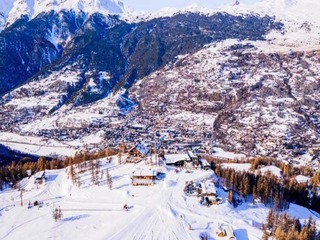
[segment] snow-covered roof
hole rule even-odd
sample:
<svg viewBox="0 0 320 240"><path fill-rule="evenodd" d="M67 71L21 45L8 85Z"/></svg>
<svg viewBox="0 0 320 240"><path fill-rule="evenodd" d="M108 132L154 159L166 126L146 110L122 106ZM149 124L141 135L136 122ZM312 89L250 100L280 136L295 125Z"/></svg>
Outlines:
<svg viewBox="0 0 320 240"><path fill-rule="evenodd" d="M245 158L245 155L241 154L236 154L232 152L225 151L221 148L218 148L217 147L213 148L214 151L212 155L216 157L218 157L228 159L238 159Z"/></svg>
<svg viewBox="0 0 320 240"><path fill-rule="evenodd" d="M301 183L310 181L310 178L302 175L297 175L295 178L298 183Z"/></svg>
<svg viewBox="0 0 320 240"><path fill-rule="evenodd" d="M133 127L131 128L142 129L146 129L146 126L142 124L137 123L130 125Z"/></svg>
<svg viewBox="0 0 320 240"><path fill-rule="evenodd" d="M157 175L157 171L153 169L138 169L134 171L132 176L134 177L147 176L155 177Z"/></svg>
<svg viewBox="0 0 320 240"><path fill-rule="evenodd" d="M200 159L200 161L203 167L206 166L210 166L209 162L205 159Z"/></svg>
<svg viewBox="0 0 320 240"><path fill-rule="evenodd" d="M190 158L197 158L197 156L191 151L189 151L187 152Z"/></svg>
<svg viewBox="0 0 320 240"><path fill-rule="evenodd" d="M202 193L205 194L212 195L216 195L216 189L214 183L213 184L212 180L206 180L208 181L204 181L201 186L202 186Z"/></svg>
<svg viewBox="0 0 320 240"><path fill-rule="evenodd" d="M35 179L41 178L45 177L45 171L41 171L39 172L38 172L34 175Z"/></svg>
<svg viewBox="0 0 320 240"><path fill-rule="evenodd" d="M165 160L167 164L171 164L181 161L189 161L190 159L189 155L187 154L166 154L168 155L164 155Z"/></svg>
<svg viewBox="0 0 320 240"><path fill-rule="evenodd" d="M263 175L267 173L267 172L271 172L274 175L280 178L282 178L281 169L275 166L267 166L260 168L260 170L262 175Z"/></svg>
<svg viewBox="0 0 320 240"><path fill-rule="evenodd" d="M251 164L249 163L223 163L221 166L224 168L230 168L235 170L236 171L249 171L251 167Z"/></svg>
<svg viewBox="0 0 320 240"><path fill-rule="evenodd" d="M136 147L138 151L140 151L143 155L147 155L149 151L149 148L143 144L138 144Z"/></svg>
<svg viewBox="0 0 320 240"><path fill-rule="evenodd" d="M137 152L138 150L141 154L146 156L149 152L149 147L147 145L140 143L138 144L137 145L133 147L128 150L129 152L133 150L133 149L137 149Z"/></svg>

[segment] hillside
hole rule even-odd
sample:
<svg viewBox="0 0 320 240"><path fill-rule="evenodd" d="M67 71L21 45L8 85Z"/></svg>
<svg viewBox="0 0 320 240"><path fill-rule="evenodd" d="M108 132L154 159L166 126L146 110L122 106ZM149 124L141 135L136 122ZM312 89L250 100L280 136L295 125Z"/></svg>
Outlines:
<svg viewBox="0 0 320 240"><path fill-rule="evenodd" d="M101 175L98 185L93 185L89 167L78 176L80 184L73 184L70 178L70 169L54 170L47 171L47 179L44 184L34 184L35 176L23 180L20 186L24 188L23 197L24 206L20 207L20 192L16 190L0 193L0 239L19 239L27 234L29 239L51 238L66 239L72 238L111 239L197 239L201 236L207 236L211 239L221 239L216 234L220 225L231 225L237 239L261 239L262 232L259 228L260 224L266 221L268 209L261 204L244 203L235 210L226 200L226 194L221 188L217 188L217 193L223 200L222 204L208 207L200 204L198 198L194 196L186 196L183 191L186 181L206 178L214 173L201 170L193 170L188 172L185 170L175 171L172 167L152 167L166 174L165 178L151 186L132 186L130 177L133 171L138 168L150 168L143 162L136 165L130 164L117 165L115 156L110 164L105 158L99 161ZM298 217L302 221L307 220L310 214L308 210L291 203L288 213L292 216ZM61 220L56 223L52 217L52 209L60 207L63 215ZM112 191L106 184L106 171L107 167L113 179ZM32 203L38 201L41 205L28 209L28 201ZM129 211L123 211L123 204L129 205ZM312 215L320 227L320 218ZM75 171L81 170L76 168Z"/></svg>
<svg viewBox="0 0 320 240"><path fill-rule="evenodd" d="M0 56L6 56L0 59L0 118L3 123L0 128L3 133L12 132L23 137L32 136L55 140L78 147L95 144L97 139L101 139L101 145L116 145L123 141L129 144L137 143L149 134L174 129L181 144L192 146L201 144L207 148L219 147L229 151L250 156L260 155L305 162L315 167L319 166L319 129L318 113L320 24L316 19L314 9L320 8L317 3L304 4L300 1L276 1L266 0L249 6L242 4L212 10L195 7L152 14L139 14L127 11L125 6L117 1L84 1L82 5L77 1L54 2L48 0L46 11L38 1L17 1L12 5L0 5L4 21L10 21L0 33ZM142 124L147 129L142 135L134 131L134 124ZM21 17L11 23L8 16L14 14ZM28 15L23 14L24 9L17 4L26 4Z"/></svg>

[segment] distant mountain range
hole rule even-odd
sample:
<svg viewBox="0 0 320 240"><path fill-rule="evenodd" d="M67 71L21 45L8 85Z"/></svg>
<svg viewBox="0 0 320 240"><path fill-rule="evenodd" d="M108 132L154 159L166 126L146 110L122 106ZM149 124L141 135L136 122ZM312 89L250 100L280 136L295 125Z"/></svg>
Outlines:
<svg viewBox="0 0 320 240"><path fill-rule="evenodd" d="M282 1L266 0L250 6L241 4L214 10L205 9L193 6L182 10L167 9L155 14L143 14L131 11L118 0L47 0L43 1L29 0L5 1L0 2L0 94L1 98L0 117L3 123L1 131L14 131L22 134L39 135L50 131L49 137L59 137L59 131L71 128L90 128L91 134L102 129L91 128L98 121L115 116L131 113L146 119L151 114L160 115L162 119L177 120L179 110L194 116L185 119L186 126L191 126L192 118L203 118L208 115L210 120L201 122L216 130L216 144L229 149L249 154L259 154L291 156L284 146L302 144L301 136L310 140L302 148L306 150L318 142L320 130L318 122L318 64L320 36L320 20L315 17L320 5L312 1ZM256 106L261 106L255 110L263 120L257 125L254 120L240 118L236 110L242 109L250 115ZM268 120L264 106L268 106L282 109L272 121ZM265 141L254 137L259 131L260 123L267 132ZM252 131L238 139L229 131L234 128L245 133ZM269 150L268 144L273 144L276 138L282 150ZM274 125L283 126L275 132ZM247 136L249 142L243 143ZM293 121L282 121L287 118Z"/></svg>

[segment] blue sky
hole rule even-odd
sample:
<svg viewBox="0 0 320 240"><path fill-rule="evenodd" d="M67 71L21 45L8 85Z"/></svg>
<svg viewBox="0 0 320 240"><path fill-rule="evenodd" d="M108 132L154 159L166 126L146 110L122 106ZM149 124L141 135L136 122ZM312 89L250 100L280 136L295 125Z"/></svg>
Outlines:
<svg viewBox="0 0 320 240"><path fill-rule="evenodd" d="M182 8L190 5L196 3L202 6L210 8L214 8L222 5L231 3L235 1L236 0L120 0L123 2L127 5L135 9L135 10L152 11L157 11L162 8L165 7L171 7ZM256 2L259 0L238 0L242 3L251 3Z"/></svg>

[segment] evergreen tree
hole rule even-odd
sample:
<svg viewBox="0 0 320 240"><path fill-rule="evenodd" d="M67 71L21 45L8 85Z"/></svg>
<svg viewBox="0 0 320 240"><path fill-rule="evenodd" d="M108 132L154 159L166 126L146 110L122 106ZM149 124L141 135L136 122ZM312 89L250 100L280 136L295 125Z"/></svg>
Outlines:
<svg viewBox="0 0 320 240"><path fill-rule="evenodd" d="M270 235L266 227L263 228L263 233L262 240L269 240Z"/></svg>
<svg viewBox="0 0 320 240"><path fill-rule="evenodd" d="M44 157L40 157L37 161L37 171L41 171L45 170L46 160Z"/></svg>
<svg viewBox="0 0 320 240"><path fill-rule="evenodd" d="M289 230L287 234L286 235L287 239L286 237L286 240L298 240L299 236L299 234L297 230L295 229L294 224Z"/></svg>
<svg viewBox="0 0 320 240"><path fill-rule="evenodd" d="M306 226L304 226L301 230L300 234L299 235L299 240L307 240L308 238L308 230Z"/></svg>
<svg viewBox="0 0 320 240"><path fill-rule="evenodd" d="M245 199L246 200L248 193L249 195L251 191L249 190L251 189L250 185L251 185L249 180L249 176L247 174L246 177L244 179L243 192Z"/></svg>
<svg viewBox="0 0 320 240"><path fill-rule="evenodd" d="M73 182L75 178L75 174L73 162L73 158L71 157L69 158L67 158L69 163L70 173L70 177Z"/></svg>
<svg viewBox="0 0 320 240"><path fill-rule="evenodd" d="M276 240L286 240L286 238L285 234L281 225L280 225L278 226L277 227L275 232L275 236Z"/></svg>
<svg viewBox="0 0 320 240"><path fill-rule="evenodd" d="M232 204L233 202L233 190L229 190L228 194L227 199L229 202L230 203Z"/></svg>
<svg viewBox="0 0 320 240"><path fill-rule="evenodd" d="M270 208L270 209L267 216L267 223L266 228L270 230L273 228L275 219L274 218L274 213L272 208Z"/></svg>
<svg viewBox="0 0 320 240"><path fill-rule="evenodd" d="M317 236L317 232L316 221L311 218L311 215L308 220L307 226L308 230L308 236L307 240L312 240L316 239Z"/></svg>

